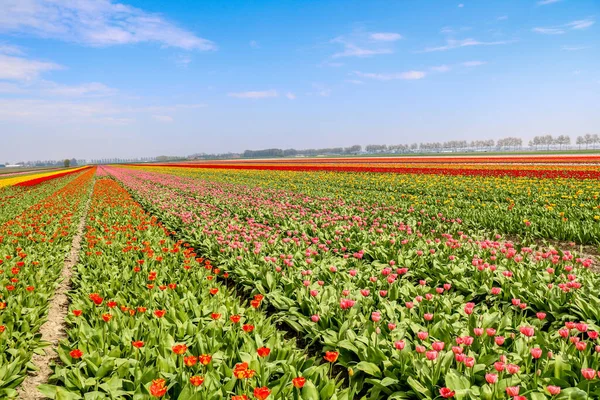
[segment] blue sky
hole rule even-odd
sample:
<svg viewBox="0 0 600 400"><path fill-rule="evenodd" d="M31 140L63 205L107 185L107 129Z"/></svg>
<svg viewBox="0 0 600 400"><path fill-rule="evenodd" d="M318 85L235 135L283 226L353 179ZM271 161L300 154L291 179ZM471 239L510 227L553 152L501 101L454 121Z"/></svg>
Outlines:
<svg viewBox="0 0 600 400"><path fill-rule="evenodd" d="M301 148L492 138L514 135L527 139L540 134L597 134L600 126L600 2L596 0L334 1L222 1L0 0L0 161L14 161L35 159L129 157L235 151L268 147Z"/></svg>

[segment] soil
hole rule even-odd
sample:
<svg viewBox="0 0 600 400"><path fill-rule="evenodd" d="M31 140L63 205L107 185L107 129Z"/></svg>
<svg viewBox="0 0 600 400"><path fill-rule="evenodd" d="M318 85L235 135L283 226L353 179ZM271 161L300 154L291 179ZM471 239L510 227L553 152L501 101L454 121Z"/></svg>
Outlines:
<svg viewBox="0 0 600 400"><path fill-rule="evenodd" d="M17 390L20 399L45 399L48 398L36 389L41 384L47 383L49 378L52 374L51 363L59 359L56 349L60 340L66 338L66 319L69 304L68 293L71 287L71 283L72 269L78 261L81 242L83 238L86 218L90 203L91 197L88 199L81 216L77 230L72 242L71 249L65 260L61 274L61 281L55 292L50 304L47 321L41 326L40 332L43 341L50 343L43 355L34 354L32 358L32 363L39 369L30 373Z"/></svg>

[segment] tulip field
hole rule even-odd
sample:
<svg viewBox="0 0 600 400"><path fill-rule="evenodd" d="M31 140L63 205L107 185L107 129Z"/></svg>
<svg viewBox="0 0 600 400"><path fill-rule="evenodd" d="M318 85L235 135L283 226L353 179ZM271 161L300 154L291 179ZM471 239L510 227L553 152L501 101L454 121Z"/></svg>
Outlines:
<svg viewBox="0 0 600 400"><path fill-rule="evenodd" d="M17 398L20 385L38 370L31 357L48 347L40 331L79 221L85 221L79 258L70 277L69 304L60 320L65 336L56 346L57 358L51 361L52 374L38 388L41 398L64 399L333 400L422 399L600 399L600 156L507 157L439 157L248 160L169 164L115 165L20 175L0 190L0 398Z"/></svg>

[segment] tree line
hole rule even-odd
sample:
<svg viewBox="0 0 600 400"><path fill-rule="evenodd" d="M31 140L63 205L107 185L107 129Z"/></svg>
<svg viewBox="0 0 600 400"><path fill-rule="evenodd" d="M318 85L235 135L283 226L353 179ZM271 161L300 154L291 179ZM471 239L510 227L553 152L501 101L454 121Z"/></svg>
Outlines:
<svg viewBox="0 0 600 400"><path fill-rule="evenodd" d="M522 139L518 137L507 137L496 140L491 139L481 140L454 140L442 142L426 142L406 144L394 144L390 145L380 144L369 144L364 147L364 152L371 154L406 153L467 152L480 151L513 151L523 149L524 144ZM330 155L349 155L363 153L361 144L348 147L341 147L299 150L295 149L282 149L274 148L259 150L246 150L240 155L245 158L276 157L303 156ZM539 150L547 150L568 148L571 143L570 135L560 135L556 137L549 135L542 136L536 136L526 144L530 149ZM588 134L583 136L577 136L576 143L581 149L584 144L586 149L595 147L600 141L598 134Z"/></svg>

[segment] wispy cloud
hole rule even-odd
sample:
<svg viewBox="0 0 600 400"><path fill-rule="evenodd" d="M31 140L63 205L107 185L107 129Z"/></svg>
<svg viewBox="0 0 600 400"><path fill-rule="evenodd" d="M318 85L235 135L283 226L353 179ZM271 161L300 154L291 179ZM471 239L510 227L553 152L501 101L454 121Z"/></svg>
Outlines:
<svg viewBox="0 0 600 400"><path fill-rule="evenodd" d="M48 71L62 69L60 65L50 62L46 62L28 59L26 58L4 55L0 54L0 79L11 80L16 80L23 81L36 79L41 73Z"/></svg>
<svg viewBox="0 0 600 400"><path fill-rule="evenodd" d="M536 3L539 5L547 5L559 2L560 0L541 0Z"/></svg>
<svg viewBox="0 0 600 400"><path fill-rule="evenodd" d="M87 96L94 97L99 97L108 96L116 94L117 90L109 87L101 83L95 82L76 85L64 85L53 82L43 81L41 84L40 93L46 95L51 95L73 97Z"/></svg>
<svg viewBox="0 0 600 400"><path fill-rule="evenodd" d="M394 52L390 49L374 49L362 48L357 46L353 44L347 43L345 47L344 51L336 53L331 58L354 57L362 57L360 58L375 56L373 55L390 54Z"/></svg>
<svg viewBox="0 0 600 400"><path fill-rule="evenodd" d="M3 0L0 16L0 31L51 38L93 46L107 46L148 42L158 43L163 46L180 48L188 50L214 50L216 47L214 43L182 28L169 21L159 14L147 12L137 8L108 0L71 0L67 1L31 0Z"/></svg>
<svg viewBox="0 0 600 400"><path fill-rule="evenodd" d="M434 72L447 72L451 70L451 67L447 65L444 64L444 65L430 67L429 69Z"/></svg>
<svg viewBox="0 0 600 400"><path fill-rule="evenodd" d="M110 104L95 102L94 103L69 101L68 102L38 99L0 99L0 120L23 120L30 122L53 120L63 122L88 120L89 121L112 116L114 117L122 112L118 108Z"/></svg>
<svg viewBox="0 0 600 400"><path fill-rule="evenodd" d="M550 27L538 27L532 28L533 32L542 34L551 35L556 35L565 34L569 30L581 30L589 28L595 24L595 20L591 18L587 18L580 20L576 20L562 25Z"/></svg>
<svg viewBox="0 0 600 400"><path fill-rule="evenodd" d="M297 96L293 93L291 92L289 92L284 95L290 100L295 100Z"/></svg>
<svg viewBox="0 0 600 400"><path fill-rule="evenodd" d="M260 48L260 47L259 43L255 40L251 40L249 43L250 47L256 49Z"/></svg>
<svg viewBox="0 0 600 400"><path fill-rule="evenodd" d="M512 43L515 41L505 41L507 40L499 41L484 42L471 38L470 38L460 40L450 39L446 39L446 45L442 46L434 47L429 47L419 52L428 52L445 51L458 48L474 46L485 46L502 45Z"/></svg>
<svg viewBox="0 0 600 400"><path fill-rule="evenodd" d="M152 119L158 122L165 123L170 123L174 121L174 120L171 116L165 115L154 115L153 114Z"/></svg>
<svg viewBox="0 0 600 400"><path fill-rule="evenodd" d="M565 30L561 28L550 28L536 27L532 29L533 32L548 35L555 35L564 34Z"/></svg>
<svg viewBox="0 0 600 400"><path fill-rule="evenodd" d="M185 104L125 107L106 100L90 99L82 97L65 100L58 100L54 98L24 98L0 99L0 120L20 121L26 123L45 123L49 121L64 123L76 122L95 123L113 125L122 125L134 123L137 117L150 118L158 122L168 123L174 121L171 113L184 112L184 110L205 107L205 104ZM0 85L0 93L4 87Z"/></svg>
<svg viewBox="0 0 600 400"><path fill-rule="evenodd" d="M426 75L426 73L422 71L411 71L395 73L367 73L358 71L354 71L353 74L358 77L377 80L381 81L400 80L418 80L424 78Z"/></svg>
<svg viewBox="0 0 600 400"><path fill-rule="evenodd" d="M393 53L393 49L390 47L392 43L402 38L401 34L385 32L375 33L356 32L345 36L339 36L331 40L330 43L343 45L343 50L335 53L330 57L334 59L346 57L357 57L362 58L371 57L376 55L389 54Z"/></svg>
<svg viewBox="0 0 600 400"><path fill-rule="evenodd" d="M459 3L457 7L459 8L463 8L464 6L463 2L462 4L461 2L460 5Z"/></svg>
<svg viewBox="0 0 600 400"><path fill-rule="evenodd" d="M252 91L242 92L228 93L228 96L231 97L243 99L260 99L278 97L279 95L277 90L267 90L265 91Z"/></svg>
<svg viewBox="0 0 600 400"><path fill-rule="evenodd" d="M595 20L591 19L592 18L588 18L586 19L573 21L569 23L566 24L566 26L572 29L578 30L583 29L590 27L595 24Z"/></svg>
<svg viewBox="0 0 600 400"><path fill-rule="evenodd" d="M399 40L403 38L400 34L396 33L386 32L380 32L378 33L371 33L370 36L371 39L376 41L391 42Z"/></svg>
<svg viewBox="0 0 600 400"><path fill-rule="evenodd" d="M23 55L24 53L22 49L20 47L11 45L4 44L0 43L0 54L15 55Z"/></svg>
<svg viewBox="0 0 600 400"><path fill-rule="evenodd" d="M360 80L352 79L348 79L350 80L345 80L345 82L350 83L356 85L360 85L364 84L364 82Z"/></svg>
<svg viewBox="0 0 600 400"><path fill-rule="evenodd" d="M469 67L474 67L481 66L487 64L487 62L483 61L469 61L461 63L462 66Z"/></svg>
<svg viewBox="0 0 600 400"><path fill-rule="evenodd" d="M24 91L22 87L16 84L7 82L0 82L0 93L9 94L23 93Z"/></svg>
<svg viewBox="0 0 600 400"><path fill-rule="evenodd" d="M503 21L508 19L508 16L504 15L502 16L497 17L498 22L499 21Z"/></svg>

